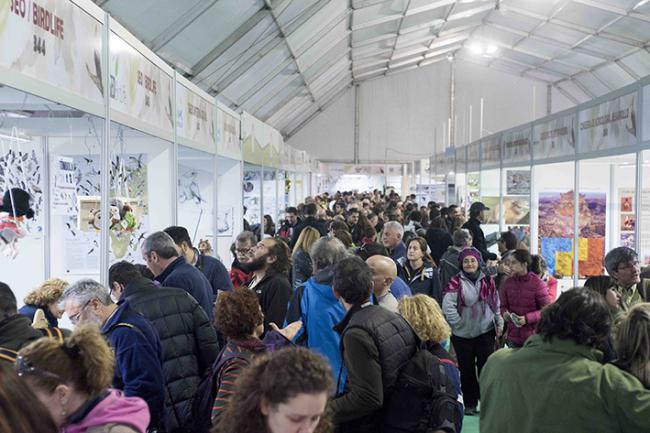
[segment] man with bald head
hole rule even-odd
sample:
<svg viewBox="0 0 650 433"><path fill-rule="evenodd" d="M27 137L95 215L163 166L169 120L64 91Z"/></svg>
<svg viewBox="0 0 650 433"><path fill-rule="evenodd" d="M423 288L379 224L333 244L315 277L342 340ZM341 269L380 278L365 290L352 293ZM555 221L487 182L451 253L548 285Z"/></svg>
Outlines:
<svg viewBox="0 0 650 433"><path fill-rule="evenodd" d="M367 259L366 262L372 272L373 292L377 304L393 312L397 313L398 302L395 296L391 293L390 288L391 285L397 277L397 268L395 263L391 258L379 255L375 255Z"/></svg>

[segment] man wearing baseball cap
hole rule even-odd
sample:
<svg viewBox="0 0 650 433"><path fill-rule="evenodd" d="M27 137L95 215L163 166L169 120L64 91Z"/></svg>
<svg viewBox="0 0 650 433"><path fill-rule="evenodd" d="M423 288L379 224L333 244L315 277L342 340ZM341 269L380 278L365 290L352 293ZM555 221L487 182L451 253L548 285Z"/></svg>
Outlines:
<svg viewBox="0 0 650 433"><path fill-rule="evenodd" d="M484 211L491 210L481 202L473 202L470 207L469 213L470 219L461 227L469 230L472 235L473 241L472 246L480 252L484 261L492 260L496 260L497 258L496 254L488 252L484 233L480 226L485 217Z"/></svg>

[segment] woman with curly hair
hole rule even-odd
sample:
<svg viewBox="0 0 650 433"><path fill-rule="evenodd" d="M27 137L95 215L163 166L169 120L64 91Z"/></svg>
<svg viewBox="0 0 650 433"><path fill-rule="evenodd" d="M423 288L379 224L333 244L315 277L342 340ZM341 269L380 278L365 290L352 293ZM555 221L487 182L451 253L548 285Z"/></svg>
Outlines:
<svg viewBox="0 0 650 433"><path fill-rule="evenodd" d="M54 422L62 433L145 433L150 419L148 407L144 400L137 397L126 397L121 391L108 389L113 380L115 361L114 353L96 327L78 326L64 343L47 338L39 339L19 351L15 367L18 374L41 402L46 406Z"/></svg>
<svg viewBox="0 0 650 433"><path fill-rule="evenodd" d="M236 384L238 389L233 395L220 423L212 432L219 433L327 433L332 431L330 423L323 417L332 385L331 372L325 360L307 349L301 348L286 348L268 355L258 357L252 365L244 371Z"/></svg>
<svg viewBox="0 0 650 433"><path fill-rule="evenodd" d="M227 344L216 361L213 370L217 376L215 399L212 412L212 424L217 425L232 395L237 390L235 382L244 368L249 365L252 359L258 355L267 351L272 351L279 347L291 344L291 340L302 326L302 322L296 321L280 331L275 324L271 324L272 330L267 333L263 340L259 340L264 330L264 317L255 292L242 288L219 294L215 310L215 326L222 336L227 337Z"/></svg>
<svg viewBox="0 0 650 433"><path fill-rule="evenodd" d="M48 327L53 328L58 327L58 319L62 317L63 311L58 304L60 298L64 291L69 285L66 281L57 278L53 278L45 281L39 286L31 291L24 299L25 305L19 309L19 313L30 318L33 321L38 310L42 310L47 322Z"/></svg>

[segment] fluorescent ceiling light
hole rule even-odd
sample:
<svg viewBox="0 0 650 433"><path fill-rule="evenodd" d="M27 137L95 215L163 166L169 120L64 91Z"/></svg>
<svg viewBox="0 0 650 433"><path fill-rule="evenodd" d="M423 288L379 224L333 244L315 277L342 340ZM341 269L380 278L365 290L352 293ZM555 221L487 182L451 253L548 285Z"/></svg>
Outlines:
<svg viewBox="0 0 650 433"><path fill-rule="evenodd" d="M473 43L468 46L468 47L471 52L475 54L482 54L483 52L483 48L481 44L477 43Z"/></svg>
<svg viewBox="0 0 650 433"><path fill-rule="evenodd" d="M488 54L495 54L498 48L495 44L488 44L485 50L485 53Z"/></svg>

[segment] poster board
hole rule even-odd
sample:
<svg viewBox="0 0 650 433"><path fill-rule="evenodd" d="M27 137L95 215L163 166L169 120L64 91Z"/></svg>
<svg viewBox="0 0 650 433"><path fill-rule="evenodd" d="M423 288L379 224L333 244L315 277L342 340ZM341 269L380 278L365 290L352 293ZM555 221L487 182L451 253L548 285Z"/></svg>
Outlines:
<svg viewBox="0 0 650 433"><path fill-rule="evenodd" d="M623 147L636 145L637 127L637 93L635 92L605 102L580 112L579 117L579 153Z"/></svg>
<svg viewBox="0 0 650 433"><path fill-rule="evenodd" d="M502 156L501 151L501 147L500 136L493 136L486 139L482 140L481 145L481 169L497 168L500 165Z"/></svg>
<svg viewBox="0 0 650 433"><path fill-rule="evenodd" d="M176 84L176 130L179 141L203 151L214 153L216 152L216 130L215 107L213 103L188 88L177 81Z"/></svg>
<svg viewBox="0 0 650 433"><path fill-rule="evenodd" d="M239 116L217 107L217 149L218 155L238 160L242 158L242 147L240 137L240 120Z"/></svg>

